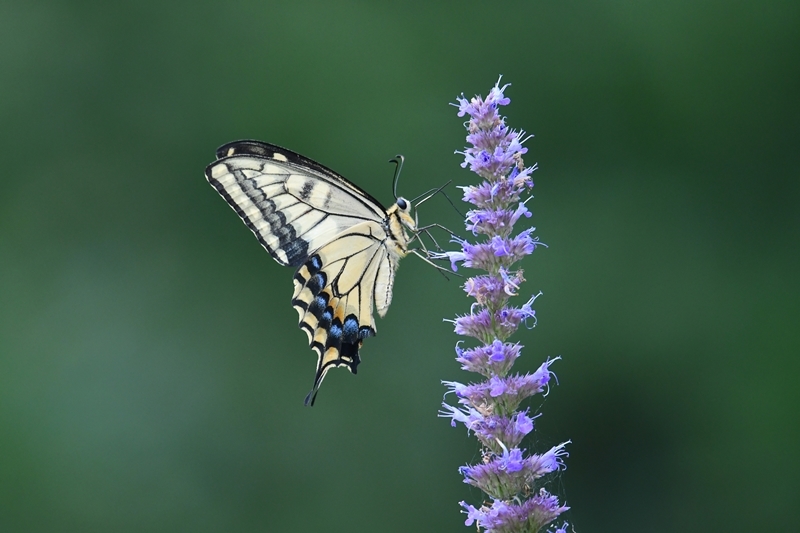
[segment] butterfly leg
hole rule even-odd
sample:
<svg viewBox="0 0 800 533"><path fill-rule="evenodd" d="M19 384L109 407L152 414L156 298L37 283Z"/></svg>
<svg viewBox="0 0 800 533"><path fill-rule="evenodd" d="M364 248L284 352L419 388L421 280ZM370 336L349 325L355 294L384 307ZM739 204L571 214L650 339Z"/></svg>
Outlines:
<svg viewBox="0 0 800 533"><path fill-rule="evenodd" d="M430 260L429 257L420 253L418 249L410 249L409 252L417 256L425 262L437 269L441 273L449 280L448 274L460 277L464 277L457 273L453 272L445 267L438 265Z"/></svg>
<svg viewBox="0 0 800 533"><path fill-rule="evenodd" d="M431 233L429 229L436 228L441 229L445 231L451 235L451 236L455 236L455 233L450 230L442 225L437 223L433 223L425 226L417 227L412 237L409 242L413 242L415 239L419 239L419 235L423 233L427 235L434 243L439 250L443 250Z"/></svg>
<svg viewBox="0 0 800 533"><path fill-rule="evenodd" d="M444 226L440 224L436 223L432 223L425 226L419 227L417 231L428 230L432 228L436 228L444 230L452 236L455 236L455 233Z"/></svg>
<svg viewBox="0 0 800 533"><path fill-rule="evenodd" d="M409 243L413 243L416 239L419 243L421 248L425 251L426 255L431 255L427 247L422 239L420 235L424 233L426 235L431 239L436 249L442 252L444 251L433 236L427 229L423 228L422 230L418 230L414 235L409 241Z"/></svg>

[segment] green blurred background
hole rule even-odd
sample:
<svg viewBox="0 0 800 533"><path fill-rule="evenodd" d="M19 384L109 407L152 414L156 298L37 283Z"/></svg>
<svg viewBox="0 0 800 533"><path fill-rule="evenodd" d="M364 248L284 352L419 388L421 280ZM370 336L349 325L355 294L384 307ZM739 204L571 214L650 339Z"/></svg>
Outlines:
<svg viewBox="0 0 800 533"><path fill-rule="evenodd" d="M525 162L538 162L532 224L548 247L525 261L526 292L545 292L537 301L538 326L516 336L527 347L517 367L528 372L553 355L560 384L532 407L542 414L529 447L539 449L572 438L568 467L550 486L574 508L566 517L580 531L796 531L800 520L800 342L798 284L800 229L800 5L796 2L308 2L3 2L0 6L0 137L4 162L0 190L0 530L12 532L466 531L457 501L480 502L481 494L462 483L456 467L479 459L476 441L436 416L443 392L440 380L469 380L452 358L456 336L443 320L469 308L457 278L449 282L414 257L402 262L392 308L364 348L360 375L331 372L312 410L301 403L312 381L314 360L290 304L292 272L275 264L202 176L218 144L253 137L292 148L342 173L387 203L391 200L389 158L400 152L408 158L399 189L410 197L450 179L462 185L474 177L458 166L465 133L451 103L458 94L486 93L501 73L510 84L509 124L534 134ZM419 219L460 228L458 217L441 198L423 207Z"/></svg>

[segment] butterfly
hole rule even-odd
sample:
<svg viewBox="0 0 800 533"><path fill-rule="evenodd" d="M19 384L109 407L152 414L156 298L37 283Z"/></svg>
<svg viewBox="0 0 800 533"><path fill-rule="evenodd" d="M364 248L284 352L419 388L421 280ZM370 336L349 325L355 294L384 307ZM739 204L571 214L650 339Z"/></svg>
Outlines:
<svg viewBox="0 0 800 533"><path fill-rule="evenodd" d="M409 243L417 234L416 220L410 215L411 203L400 196L388 210L366 192L337 173L310 159L279 146L252 140L241 140L222 145L216 152L217 159L206 168L205 174L208 181L243 220L262 245L280 265L296 267L292 304L299 316L299 327L308 334L309 345L318 357L313 387L305 399L306 406L313 405L323 379L330 368L346 366L354 375L360 362L359 351L364 339L376 334L373 312L373 304L381 317L385 315L392 299L393 283L399 260L409 252Z"/></svg>

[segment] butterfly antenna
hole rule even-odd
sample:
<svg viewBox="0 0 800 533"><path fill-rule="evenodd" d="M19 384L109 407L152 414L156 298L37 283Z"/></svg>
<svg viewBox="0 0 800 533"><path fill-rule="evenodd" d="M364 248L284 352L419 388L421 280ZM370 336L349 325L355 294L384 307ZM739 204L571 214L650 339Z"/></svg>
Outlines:
<svg viewBox="0 0 800 533"><path fill-rule="evenodd" d="M461 218L465 218L465 215L461 213L457 207L455 206L453 202L449 197L444 191L441 191L441 192L453 208L459 215Z"/></svg>
<svg viewBox="0 0 800 533"><path fill-rule="evenodd" d="M443 191L444 188L450 184L453 180L450 180L444 184L440 187L432 189L413 199L411 202L415 207L417 207L434 196L438 193Z"/></svg>
<svg viewBox="0 0 800 533"><path fill-rule="evenodd" d="M393 158L388 161L391 163L395 163L396 167L393 180L393 194L395 199L398 199L397 192L397 185L400 173L402 169L404 161L404 157L399 154Z"/></svg>
<svg viewBox="0 0 800 533"><path fill-rule="evenodd" d="M424 202L431 198L435 195L439 193L443 195L458 214L464 219L464 215L456 207L452 201L443 189L450 184L453 180L450 180L438 188L432 189L415 198L415 199L410 202L417 208Z"/></svg>

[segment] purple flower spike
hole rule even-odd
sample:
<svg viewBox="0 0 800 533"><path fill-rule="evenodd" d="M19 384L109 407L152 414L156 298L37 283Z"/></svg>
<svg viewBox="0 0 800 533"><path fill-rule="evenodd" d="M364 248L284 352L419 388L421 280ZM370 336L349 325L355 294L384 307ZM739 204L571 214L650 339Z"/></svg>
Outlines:
<svg viewBox="0 0 800 533"><path fill-rule="evenodd" d="M450 261L453 271L459 266L484 271L465 280L464 291L475 300L469 312L452 320L456 333L477 340L478 346L468 347L456 346L456 359L463 369L481 375L478 382L442 381L454 406L444 402L438 416L449 418L453 427L461 423L482 445L482 460L479 464L460 467L464 482L481 489L490 502L478 507L460 502L467 516L465 524L490 533L538 532L544 529L569 508L543 488L553 473L565 469L566 441L540 454L527 452L519 445L534 429L534 418L521 403L536 395L547 393L554 374L549 368L559 357L549 358L532 373L511 374L512 366L520 356L522 345L506 341L522 325L532 329L536 324L535 300L541 292L521 304L511 305L509 300L519 294L524 279L522 270L514 265L543 245L533 234L535 227L515 231L515 224L533 216L527 205L533 185L531 177L537 165L526 167L522 158L529 150L522 144L530 138L522 131L509 128L498 110L511 102L505 94L508 85L499 86L499 79L486 98L457 98L458 116L469 116L467 141L470 145L458 153L463 155L462 167L468 168L482 179L482 183L463 187L463 199L474 206L466 213L465 228L479 241L474 243L454 236L458 250L430 254L430 258ZM551 527L547 533L566 533L567 522Z"/></svg>

